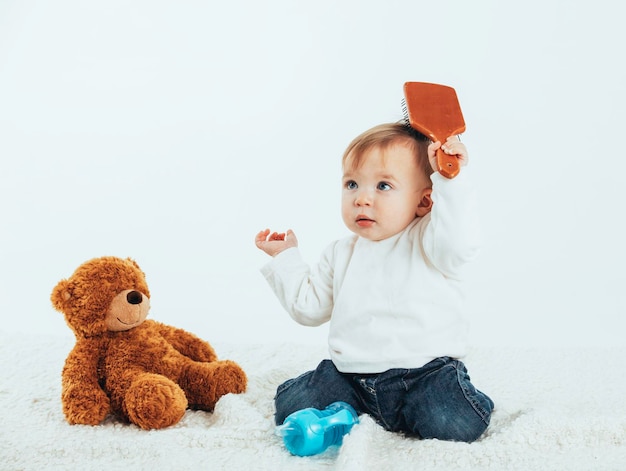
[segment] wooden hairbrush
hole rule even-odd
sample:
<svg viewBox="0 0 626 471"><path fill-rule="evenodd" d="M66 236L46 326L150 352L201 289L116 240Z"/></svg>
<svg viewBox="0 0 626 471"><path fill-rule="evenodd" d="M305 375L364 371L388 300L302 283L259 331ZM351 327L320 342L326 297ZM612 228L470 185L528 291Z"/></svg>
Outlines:
<svg viewBox="0 0 626 471"><path fill-rule="evenodd" d="M404 102L403 111L408 125L426 136L434 142L438 141L444 144L448 137L462 133L466 129L464 120L455 90L451 87L443 85L423 82L405 82L404 87ZM460 166L456 156L447 154L440 148L436 152L438 171L441 175L450 179L455 177L460 171Z"/></svg>

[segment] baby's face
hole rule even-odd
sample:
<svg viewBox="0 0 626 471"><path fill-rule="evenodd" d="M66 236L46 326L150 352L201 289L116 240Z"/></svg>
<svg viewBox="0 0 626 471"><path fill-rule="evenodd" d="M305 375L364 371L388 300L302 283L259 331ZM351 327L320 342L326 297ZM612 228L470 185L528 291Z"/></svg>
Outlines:
<svg viewBox="0 0 626 471"><path fill-rule="evenodd" d="M378 241L388 238L402 231L415 219L417 207L423 196L423 192L430 187L430 180L418 166L413 153L406 145L396 144L385 151L377 148L370 149L363 156L361 164L358 168L351 169L349 156L344 169L342 197L342 216L345 224L354 233L369 240Z"/></svg>

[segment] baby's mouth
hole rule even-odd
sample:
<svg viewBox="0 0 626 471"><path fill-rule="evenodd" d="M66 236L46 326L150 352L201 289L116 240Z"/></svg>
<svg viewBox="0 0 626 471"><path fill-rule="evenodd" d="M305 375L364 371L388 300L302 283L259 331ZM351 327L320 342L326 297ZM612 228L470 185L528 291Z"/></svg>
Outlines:
<svg viewBox="0 0 626 471"><path fill-rule="evenodd" d="M376 222L372 219L368 218L364 216L358 216L356 219L356 224L361 227L369 227L371 226Z"/></svg>

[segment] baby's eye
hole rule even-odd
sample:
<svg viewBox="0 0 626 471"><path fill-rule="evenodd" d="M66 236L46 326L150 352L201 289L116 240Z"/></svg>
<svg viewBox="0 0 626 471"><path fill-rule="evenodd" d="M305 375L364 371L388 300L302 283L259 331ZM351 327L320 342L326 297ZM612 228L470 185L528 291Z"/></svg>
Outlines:
<svg viewBox="0 0 626 471"><path fill-rule="evenodd" d="M346 190L347 189L352 190L357 188L358 186L356 182L352 180L350 180L345 183Z"/></svg>
<svg viewBox="0 0 626 471"><path fill-rule="evenodd" d="M391 185L385 182L379 182L377 186L377 189L383 191L387 191L391 189L392 188Z"/></svg>

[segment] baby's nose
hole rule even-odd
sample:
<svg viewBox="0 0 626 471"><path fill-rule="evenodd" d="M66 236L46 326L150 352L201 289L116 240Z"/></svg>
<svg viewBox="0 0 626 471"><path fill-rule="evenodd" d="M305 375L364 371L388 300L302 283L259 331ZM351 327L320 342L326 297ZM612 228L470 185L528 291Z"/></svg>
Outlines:
<svg viewBox="0 0 626 471"><path fill-rule="evenodd" d="M372 200L370 195L369 192L365 191L360 191L356 196L355 203L357 206L370 205Z"/></svg>
<svg viewBox="0 0 626 471"><path fill-rule="evenodd" d="M137 291L131 291L127 293L127 301L131 304L139 304L142 302L143 298L141 292Z"/></svg>

